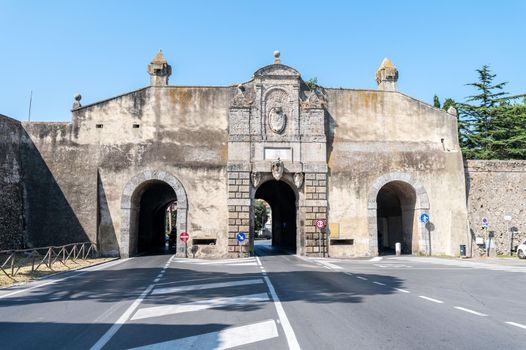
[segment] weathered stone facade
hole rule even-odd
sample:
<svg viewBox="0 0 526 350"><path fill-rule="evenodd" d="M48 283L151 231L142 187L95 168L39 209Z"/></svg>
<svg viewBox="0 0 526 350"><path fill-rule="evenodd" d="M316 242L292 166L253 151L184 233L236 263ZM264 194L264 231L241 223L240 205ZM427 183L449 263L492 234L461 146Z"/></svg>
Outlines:
<svg viewBox="0 0 526 350"><path fill-rule="evenodd" d="M19 123L19 146L2 141L11 156L0 159L4 170L13 173L12 154L19 152L22 179L6 190L22 205L25 219L3 225L23 227L28 244L39 245L87 240L98 242L101 252L110 255L130 256L164 238L160 216L169 203L176 202L178 232L190 232L192 252L195 256L237 257L241 249L235 237L238 231L249 232L249 246L254 240L254 201L259 198L267 201L273 209L274 243L289 247L299 255L373 256L391 249L397 241L402 242L404 253L457 255L459 244L469 244L471 237L468 227L464 167L458 143L456 117L396 91L397 69L385 59L377 74L378 90L333 89L306 85L297 70L281 63L277 52L274 64L258 69L251 80L238 86L218 87L195 87L167 86L171 68L160 52L149 66L152 86L82 107L80 95L76 96L70 123ZM316 220L327 220L325 235L315 227ZM431 222L425 225L417 219L424 212L430 214ZM468 181L468 195L475 193ZM7 125L6 118L0 118L0 125Z"/></svg>
<svg viewBox="0 0 526 350"><path fill-rule="evenodd" d="M20 136L22 129L20 122L4 116L0 114L0 250L5 249L15 249L21 246L24 240L23 235L23 204L22 167L20 157Z"/></svg>
<svg viewBox="0 0 526 350"><path fill-rule="evenodd" d="M492 239L495 243L495 254L510 254L510 248L514 248L526 239L526 161L468 160L465 164L470 232L472 236L472 251L474 256L487 254L485 243L491 233ZM487 218L489 222L488 229L483 229L482 224L482 218ZM476 237L483 240L484 244L477 245ZM511 220L506 222L506 216L510 216Z"/></svg>

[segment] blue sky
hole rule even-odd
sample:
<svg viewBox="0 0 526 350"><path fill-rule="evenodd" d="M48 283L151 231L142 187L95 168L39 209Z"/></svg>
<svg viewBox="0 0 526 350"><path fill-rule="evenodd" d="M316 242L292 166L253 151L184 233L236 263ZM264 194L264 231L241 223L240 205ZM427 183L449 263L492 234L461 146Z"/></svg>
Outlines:
<svg viewBox="0 0 526 350"><path fill-rule="evenodd" d="M0 113L22 120L27 120L29 95L33 89L32 121L69 121L73 94L80 91L86 104L146 86L150 80L145 68L158 50L162 49L174 72L170 81L171 85L228 85L249 80L256 69L273 62L272 51L279 49L282 55L282 62L299 70L305 80L316 76L322 86L375 89L374 73L384 57L389 57L400 71L399 91L429 103L435 95L462 100L473 91L464 85L477 79L475 70L485 64L490 65L500 81L509 81L508 91L512 93L526 93L526 45L526 1L447 1L284 1L199 1L48 1L0 0Z"/></svg>

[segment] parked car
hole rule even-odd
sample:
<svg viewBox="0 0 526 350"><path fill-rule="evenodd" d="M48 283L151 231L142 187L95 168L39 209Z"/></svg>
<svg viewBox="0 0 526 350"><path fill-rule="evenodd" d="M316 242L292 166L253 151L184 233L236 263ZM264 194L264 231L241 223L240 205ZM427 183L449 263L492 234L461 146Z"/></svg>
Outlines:
<svg viewBox="0 0 526 350"><path fill-rule="evenodd" d="M517 248L517 254L520 259L526 259L526 241L525 239Z"/></svg>

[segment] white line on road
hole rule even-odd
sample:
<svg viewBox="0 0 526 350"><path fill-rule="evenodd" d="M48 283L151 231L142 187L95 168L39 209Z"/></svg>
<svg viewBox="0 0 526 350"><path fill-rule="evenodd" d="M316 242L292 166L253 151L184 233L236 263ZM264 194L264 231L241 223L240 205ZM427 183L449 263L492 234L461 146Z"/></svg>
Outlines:
<svg viewBox="0 0 526 350"><path fill-rule="evenodd" d="M370 261L374 261L372 262L376 261L380 261L384 258L380 257L374 257L369 260Z"/></svg>
<svg viewBox="0 0 526 350"><path fill-rule="evenodd" d="M403 289L398 288L394 288L395 290L405 293L410 293L410 291Z"/></svg>
<svg viewBox="0 0 526 350"><path fill-rule="evenodd" d="M144 299L148 293L152 290L154 284L150 284L143 292L128 308L121 316L105 334L92 346L90 350L97 350L102 349L105 345L122 326L128 319L129 317L135 310Z"/></svg>
<svg viewBox="0 0 526 350"><path fill-rule="evenodd" d="M445 302L436 299L424 296L418 296L421 298L435 303L439 303L441 304Z"/></svg>
<svg viewBox="0 0 526 350"><path fill-rule="evenodd" d="M526 325L521 324L509 321L508 322L504 322L509 325L510 325L524 329L526 329Z"/></svg>
<svg viewBox="0 0 526 350"><path fill-rule="evenodd" d="M132 349L130 350L167 350L176 349L180 350L201 349L216 349L214 350L228 349L254 343L260 341L278 337L278 331L274 320L270 320L244 326L230 328L220 331L203 334L144 346Z"/></svg>
<svg viewBox="0 0 526 350"><path fill-rule="evenodd" d="M170 315L216 308L231 306L237 306L251 304L258 302L263 302L269 300L267 293L258 293L256 294L209 299L201 300L183 304L178 304L158 306L139 309L131 319L133 320Z"/></svg>
<svg viewBox="0 0 526 350"><path fill-rule="evenodd" d="M363 280L369 280L367 278L360 276L356 276L356 278Z"/></svg>
<svg viewBox="0 0 526 350"><path fill-rule="evenodd" d="M337 265L333 264L329 262L323 261L319 261L317 262L325 267L332 269L339 270L343 269L343 268Z"/></svg>
<svg viewBox="0 0 526 350"><path fill-rule="evenodd" d="M283 308L279 298L270 280L266 275L266 273L263 273L265 281L270 292L276 308L279 318L280 322L282 326L287 340L288 346L290 350L300 350L300 347L293 329ZM258 265L263 266L258 256L256 258Z"/></svg>
<svg viewBox="0 0 526 350"><path fill-rule="evenodd" d="M482 313L469 309L457 306L454 307L454 308L459 310L467 312L475 315L482 316L489 316L486 314Z"/></svg>
<svg viewBox="0 0 526 350"><path fill-rule="evenodd" d="M99 350L103 348L108 342L125 323L129 318L132 313L137 309L140 304L148 294L154 287L154 282L147 287L140 295L126 310L112 326L89 350ZM176 255L172 255L171 259Z"/></svg>
<svg viewBox="0 0 526 350"><path fill-rule="evenodd" d="M385 286L386 284L379 282L373 281L373 283L378 285Z"/></svg>
<svg viewBox="0 0 526 350"><path fill-rule="evenodd" d="M257 284L262 284L263 280L259 278L257 279L253 279L237 281L228 282L212 283L184 286L177 287L157 288L152 292L152 295L175 293L181 292L201 290L217 288L223 288L237 286L241 286Z"/></svg>
<svg viewBox="0 0 526 350"><path fill-rule="evenodd" d="M353 276L353 273L349 272L344 272L346 275Z"/></svg>

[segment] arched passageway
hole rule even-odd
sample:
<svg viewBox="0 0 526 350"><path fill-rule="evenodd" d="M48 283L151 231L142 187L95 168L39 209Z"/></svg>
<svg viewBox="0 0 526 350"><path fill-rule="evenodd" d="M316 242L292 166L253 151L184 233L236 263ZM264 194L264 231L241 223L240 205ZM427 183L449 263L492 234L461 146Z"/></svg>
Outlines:
<svg viewBox="0 0 526 350"><path fill-rule="evenodd" d="M395 252L395 245L397 242L401 243L402 254L413 254L414 241L418 240L415 221L415 214L416 192L412 186L402 181L394 181L386 184L379 191L376 199L377 203L378 254L387 254Z"/></svg>
<svg viewBox="0 0 526 350"><path fill-rule="evenodd" d="M176 213L171 220L178 233L186 231L187 215L187 196L183 186L179 180L167 172L156 170L147 170L131 178L124 188L121 201L121 218L120 253L121 257L128 257L135 254L157 250L164 247L165 235L168 220L167 216L167 207L171 204ZM172 205L175 201L176 205Z"/></svg>
<svg viewBox="0 0 526 350"><path fill-rule="evenodd" d="M292 188L286 182L282 181L271 180L264 183L258 188L255 194L255 199L261 199L265 201L270 205L272 214L272 245L276 247L284 248L292 253L296 253L297 239L297 223L296 225L297 213L296 197Z"/></svg>
<svg viewBox="0 0 526 350"><path fill-rule="evenodd" d="M166 217L167 207L177 199L175 192L167 183L158 180L154 180L144 184L144 189L137 194L140 198L139 203L137 242L137 253L146 253L163 251L165 246L166 222Z"/></svg>

